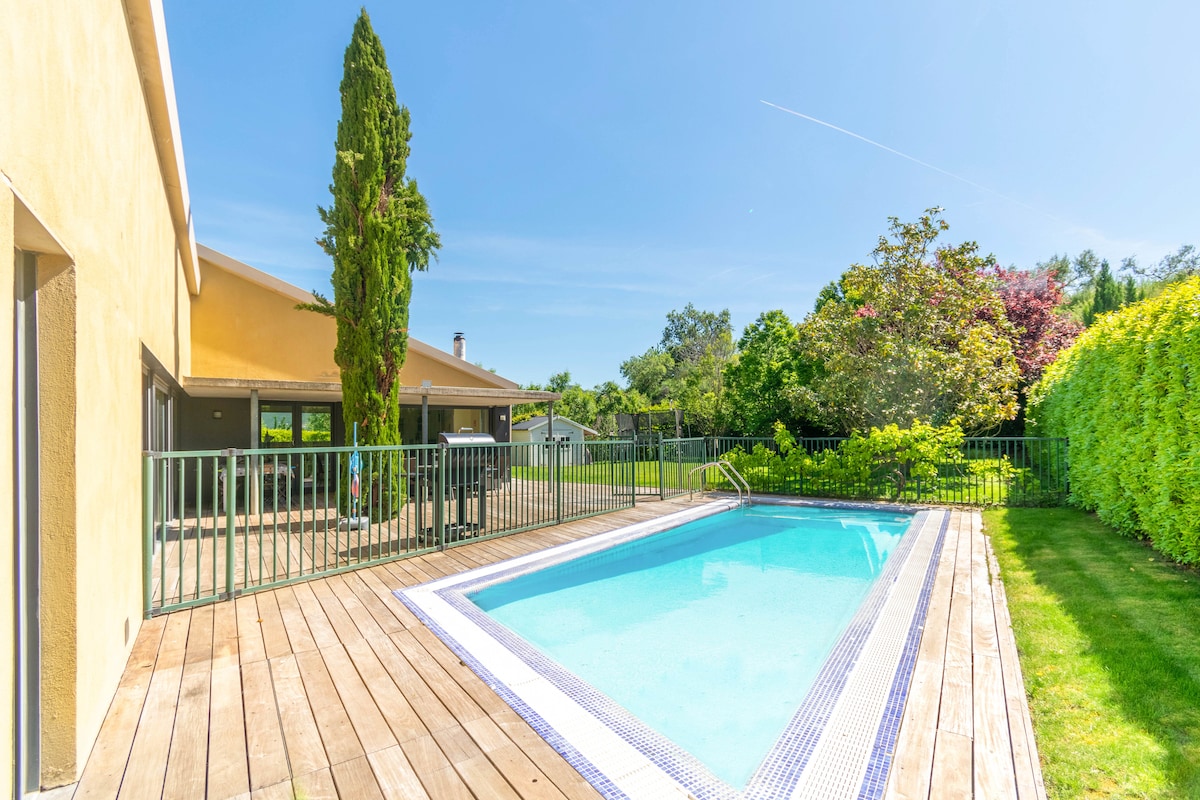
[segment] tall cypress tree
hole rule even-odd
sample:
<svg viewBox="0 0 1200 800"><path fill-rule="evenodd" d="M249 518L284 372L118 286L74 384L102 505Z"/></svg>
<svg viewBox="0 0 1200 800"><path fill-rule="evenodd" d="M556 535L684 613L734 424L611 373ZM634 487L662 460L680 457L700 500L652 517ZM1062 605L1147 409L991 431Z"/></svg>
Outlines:
<svg viewBox="0 0 1200 800"><path fill-rule="evenodd" d="M332 205L318 209L326 233L317 242L333 258L333 302L315 291L316 302L299 306L337 319L335 359L341 371L344 419L348 435L357 422L359 443L374 445L399 444L399 372L405 360L412 270L425 270L440 244L429 209L414 180L406 178L406 162L410 151L409 110L399 106L384 50L364 8L358 19L344 57L344 74L340 86L342 112L337 131L331 189Z"/></svg>

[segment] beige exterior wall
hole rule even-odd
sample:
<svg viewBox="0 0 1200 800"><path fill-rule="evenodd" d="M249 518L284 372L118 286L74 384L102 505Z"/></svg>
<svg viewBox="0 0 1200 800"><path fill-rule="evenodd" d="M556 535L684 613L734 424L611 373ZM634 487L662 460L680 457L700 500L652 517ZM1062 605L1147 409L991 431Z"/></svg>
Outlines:
<svg viewBox="0 0 1200 800"><path fill-rule="evenodd" d="M8 591L0 589L0 682L5 686L15 688L15 597L11 589L14 572L14 530L9 521L14 519L13 499L15 490L13 425L2 425L0 429L0 521L0 574L10 587ZM13 377L15 344L13 324L0 324L0 418L11 420L15 418ZM13 702L1 702L0 707L0 787L13 786L13 762L15 755L12 733L15 724ZM2 275L11 275L15 246L13 236L14 202L11 192L6 186L0 185L0 258L6 263ZM0 280L0 309L14 309L13 279ZM7 119L0 123L0 152L3 152L4 129L8 126ZM0 85L5 77L0 65ZM0 55L1 66L5 57Z"/></svg>
<svg viewBox="0 0 1200 800"><path fill-rule="evenodd" d="M190 304L177 240L178 218L173 220L125 6L116 0L82 3L71 0L0 0L0 87L0 169L6 180L0 188L0 250L9 265L14 243L22 245L12 212L14 191L69 255L39 258L42 493L43 785L52 786L74 780L90 751L121 674L141 617L141 553L140 549L143 345L178 379L190 369L188 331ZM0 429L0 513L12 520L12 443L10 426ZM12 316L0 347L0 380L12 384ZM0 634L10 648L11 605L0 608ZM1 281L0 300L12 315L12 278ZM130 12L151 17L151 2L129 0ZM11 576L10 545L0 545L6 576ZM5 750L12 752L11 724L1 724ZM0 655L9 687L12 657ZM156 65L140 64L151 79ZM1 769L11 769L10 759L0 757Z"/></svg>
<svg viewBox="0 0 1200 800"><path fill-rule="evenodd" d="M296 310L296 303L312 301L312 295L225 257L210 258L200 255L202 292L191 299L192 377L271 381L340 382L340 371L333 358L337 337L335 320L315 313ZM435 385L474 388L512 388L517 385L465 363L460 366L423 353L420 346L411 344L399 380L404 386L418 386L426 379Z"/></svg>
<svg viewBox="0 0 1200 800"><path fill-rule="evenodd" d="M333 348L336 341L336 326L331 318L294 309L299 298L286 296L216 265L202 256L200 261L202 292L191 299L192 376L249 380L337 382L341 373L333 359Z"/></svg>

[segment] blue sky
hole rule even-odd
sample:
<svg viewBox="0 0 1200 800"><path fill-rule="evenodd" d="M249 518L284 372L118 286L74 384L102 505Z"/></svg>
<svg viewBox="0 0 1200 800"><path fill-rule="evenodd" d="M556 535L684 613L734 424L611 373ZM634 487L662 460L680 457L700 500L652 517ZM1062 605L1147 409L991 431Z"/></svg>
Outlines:
<svg viewBox="0 0 1200 800"><path fill-rule="evenodd" d="M385 47L400 101L412 111L410 171L428 200L443 242L440 261L414 279L410 334L448 351L455 330L467 334L468 358L521 383L540 382L566 368L585 387L620 377L619 364L659 342L667 311L686 306L731 311L736 335L761 312L779 307L796 321L810 311L817 292L852 263L866 263L890 216L913 219L929 206L942 206L951 241L974 240L1003 264L1030 267L1053 254L1091 248L1115 264L1130 254L1149 264L1185 243L1199 243L1200 197L1200 54L1191 37L1200 26L1200 4L1158 2L795 2L462 2L376 3L367 9ZM344 51L361 3L304 0L285 3L165 0L166 17L197 240L303 288L329 291L330 261L312 241L322 232L315 206L327 203ZM944 173L765 104L765 100L873 140Z"/></svg>

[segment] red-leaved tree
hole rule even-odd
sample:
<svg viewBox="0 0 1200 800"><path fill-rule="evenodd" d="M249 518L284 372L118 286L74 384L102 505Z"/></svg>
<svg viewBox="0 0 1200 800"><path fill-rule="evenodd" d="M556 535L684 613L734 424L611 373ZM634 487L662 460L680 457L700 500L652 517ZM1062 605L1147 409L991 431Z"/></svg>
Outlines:
<svg viewBox="0 0 1200 800"><path fill-rule="evenodd" d="M1013 349L1020 373L1020 386L1022 390L1036 382L1046 367L1055 360L1059 352L1071 344L1082 329L1076 321L1058 311L1064 300L1061 282L1048 270L1026 271L995 266L993 271L998 281L998 292L1004 304L1007 318L1016 330Z"/></svg>

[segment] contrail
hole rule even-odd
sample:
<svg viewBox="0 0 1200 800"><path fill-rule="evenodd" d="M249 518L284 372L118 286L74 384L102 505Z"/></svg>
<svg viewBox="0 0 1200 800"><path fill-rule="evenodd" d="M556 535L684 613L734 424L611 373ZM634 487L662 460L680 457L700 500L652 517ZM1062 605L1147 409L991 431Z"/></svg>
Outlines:
<svg viewBox="0 0 1200 800"><path fill-rule="evenodd" d="M1015 198L1003 194L973 181L858 134L830 123L761 99L762 104L828 128L851 137L968 185L981 191L1015 204L1062 224L1070 224L1065 221Z"/></svg>

